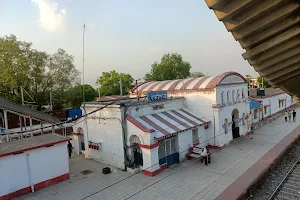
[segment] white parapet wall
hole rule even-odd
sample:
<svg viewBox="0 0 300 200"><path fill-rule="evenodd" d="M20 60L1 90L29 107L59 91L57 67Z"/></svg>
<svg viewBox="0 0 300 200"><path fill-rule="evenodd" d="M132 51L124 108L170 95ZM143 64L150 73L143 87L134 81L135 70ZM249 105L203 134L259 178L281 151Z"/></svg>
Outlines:
<svg viewBox="0 0 300 200"><path fill-rule="evenodd" d="M0 185L0 199L3 200L10 199L16 196L31 192L36 191L49 185L65 180L69 178L69 164L67 150L67 139L62 139L64 140L54 142L44 143L40 145L31 145L30 143L23 149L17 149L17 151L9 152L0 151L0 164L1 168ZM35 136L39 138L44 136ZM20 145L24 146L24 141L22 145L20 142Z"/></svg>

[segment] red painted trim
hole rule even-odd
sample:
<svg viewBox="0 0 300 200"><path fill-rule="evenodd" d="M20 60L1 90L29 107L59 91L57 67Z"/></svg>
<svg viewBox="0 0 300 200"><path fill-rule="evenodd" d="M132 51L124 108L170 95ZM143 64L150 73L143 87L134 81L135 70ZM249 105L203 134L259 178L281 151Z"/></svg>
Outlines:
<svg viewBox="0 0 300 200"><path fill-rule="evenodd" d="M148 149L152 149L160 146L160 143L157 143L153 144L149 146L150 145L140 144L140 146L139 144L140 148Z"/></svg>
<svg viewBox="0 0 300 200"><path fill-rule="evenodd" d="M149 133L155 132L155 130L153 129L149 129L147 128L132 117L130 115L126 115L125 119L126 117L126 121L127 120L137 127L138 128L144 132Z"/></svg>
<svg viewBox="0 0 300 200"><path fill-rule="evenodd" d="M166 163L165 163L160 166L162 170L167 169L168 168L168 164Z"/></svg>
<svg viewBox="0 0 300 200"><path fill-rule="evenodd" d="M65 142L72 140L72 138L67 138L65 139L60 141L48 143L46 144L40 145L33 147L23 149L15 151L9 152L10 153L1 154L0 157L3 157L11 155L23 153L24 151L28 151L40 148L52 146L56 144L62 143Z"/></svg>
<svg viewBox="0 0 300 200"><path fill-rule="evenodd" d="M245 83L247 83L247 80L244 78L246 77L244 77L240 74L236 72L231 72L233 71L229 72L226 72L222 74L221 73L221 78L218 84L219 84L226 78L230 76L237 76L241 78L243 80L244 80Z"/></svg>
<svg viewBox="0 0 300 200"><path fill-rule="evenodd" d="M158 174L162 171L161 167L160 169L158 169L152 172L146 170L142 170L142 173L145 175L152 177Z"/></svg>
<svg viewBox="0 0 300 200"><path fill-rule="evenodd" d="M34 190L37 191L44 188L57 183L67 180L70 178L70 174L68 173L42 182L41 182L34 185ZM3 196L0 196L0 200L9 200L13 198L18 197L20 196L31 192L31 186L24 188L11 193L7 194Z"/></svg>
<svg viewBox="0 0 300 200"><path fill-rule="evenodd" d="M221 147L213 145L207 145L206 148L210 149L214 149L221 150Z"/></svg>
<svg viewBox="0 0 300 200"><path fill-rule="evenodd" d="M151 171L143 170L142 171L143 174L148 176L152 177L158 174L163 170L168 168L168 164L166 163L165 163L161 165L160 168L152 172Z"/></svg>
<svg viewBox="0 0 300 200"><path fill-rule="evenodd" d="M200 144L199 140L198 142L194 143L193 146L194 147Z"/></svg>

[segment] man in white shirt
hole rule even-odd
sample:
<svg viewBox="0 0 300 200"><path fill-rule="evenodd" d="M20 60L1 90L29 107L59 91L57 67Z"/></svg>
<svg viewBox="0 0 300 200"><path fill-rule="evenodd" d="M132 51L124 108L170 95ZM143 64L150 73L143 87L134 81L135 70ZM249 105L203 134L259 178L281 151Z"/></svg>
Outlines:
<svg viewBox="0 0 300 200"><path fill-rule="evenodd" d="M206 148L203 148L201 153L201 157L204 159L205 163L205 165L209 165L207 163L207 156L208 156Z"/></svg>

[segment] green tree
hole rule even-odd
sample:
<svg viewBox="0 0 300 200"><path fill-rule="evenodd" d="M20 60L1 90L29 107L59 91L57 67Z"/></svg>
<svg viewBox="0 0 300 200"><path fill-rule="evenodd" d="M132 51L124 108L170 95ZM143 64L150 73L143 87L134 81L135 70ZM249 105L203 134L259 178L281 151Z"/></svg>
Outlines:
<svg viewBox="0 0 300 200"><path fill-rule="evenodd" d="M123 73L119 73L114 70L113 70L109 72L102 72L102 76L99 77L96 82L99 86L100 84L100 92L101 96L118 95L120 95L120 79L121 77L123 95L124 94L128 94L128 91L133 88L133 84L134 80L130 74Z"/></svg>
<svg viewBox="0 0 300 200"><path fill-rule="evenodd" d="M271 87L265 79L261 79L263 78L260 76L257 78L257 82L261 85L263 81L263 84L264 88L268 88Z"/></svg>
<svg viewBox="0 0 300 200"><path fill-rule="evenodd" d="M68 106L69 107L76 108L80 107L83 101L83 86L79 84L70 89L66 94L66 103ZM86 102L93 101L94 101L95 97L97 97L98 93L97 92L92 86L85 84L84 86L85 100Z"/></svg>
<svg viewBox="0 0 300 200"><path fill-rule="evenodd" d="M190 76L190 71L191 67L190 63L183 60L181 55L176 53L172 53L172 54L168 53L163 56L160 63L156 62L150 67L152 67L150 73L147 73L144 78L146 80L153 80L160 81L167 80L180 79L185 78Z"/></svg>
<svg viewBox="0 0 300 200"><path fill-rule="evenodd" d="M8 36L4 36L2 39L0 36L0 95L8 98L14 98L10 95L11 90L19 85L23 85L28 84L29 79L27 74L30 68L28 59L31 46L31 44L29 43L17 41L17 38L13 35Z"/></svg>
<svg viewBox="0 0 300 200"><path fill-rule="evenodd" d="M7 94L12 90L21 86L31 95L36 103L40 106L50 103L49 102L50 91L55 102L54 107L61 107L65 104L64 93L67 91L75 84L79 81L79 73L74 64L73 65L74 60L72 56L66 53L64 50L60 49L55 53L51 55L44 52L32 49L32 43L22 42L17 40L16 36L12 35L0 38L0 71L1 69L0 78L0 95L7 98L14 98ZM20 94L19 98L14 100L20 101Z"/></svg>
<svg viewBox="0 0 300 200"><path fill-rule="evenodd" d="M190 77L196 78L200 77L204 77L205 76L202 72L194 71L196 72L192 72L190 75Z"/></svg>

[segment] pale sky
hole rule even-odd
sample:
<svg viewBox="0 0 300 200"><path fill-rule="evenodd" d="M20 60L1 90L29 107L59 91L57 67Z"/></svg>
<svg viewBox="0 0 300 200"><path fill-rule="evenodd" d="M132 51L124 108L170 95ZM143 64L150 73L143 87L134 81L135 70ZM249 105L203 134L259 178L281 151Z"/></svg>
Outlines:
<svg viewBox="0 0 300 200"><path fill-rule="evenodd" d="M208 8L203 0L153 0L149 1L143 0L0 0L0 37L5 35L14 34L20 40L32 42L34 48L53 54L58 48L62 48L75 57L75 66L82 72L82 42L83 24L86 23L85 42L85 82L94 86L96 80L103 71L115 70L119 72L130 73L135 79L142 78L151 68L151 64L160 60L164 53L175 52L182 54L184 60L191 63L192 71L199 71L209 75L217 75L226 71L235 71L244 75L249 74L253 76L259 76L241 55L244 51L239 44L217 19L212 10Z"/></svg>

